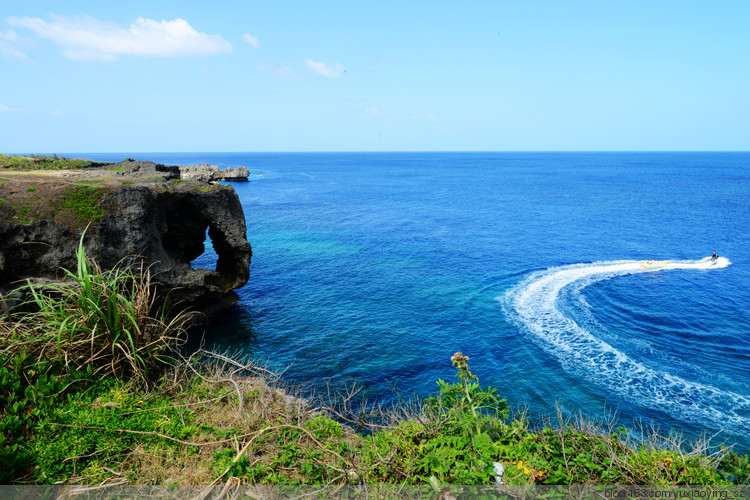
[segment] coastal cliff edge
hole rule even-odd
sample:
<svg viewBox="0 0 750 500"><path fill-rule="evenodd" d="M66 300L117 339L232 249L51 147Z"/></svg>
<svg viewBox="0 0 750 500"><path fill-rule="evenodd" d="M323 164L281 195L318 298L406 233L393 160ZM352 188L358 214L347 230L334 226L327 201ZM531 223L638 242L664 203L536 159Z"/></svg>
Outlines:
<svg viewBox="0 0 750 500"><path fill-rule="evenodd" d="M248 282L252 251L246 236L245 217L238 197L232 187L202 180L194 181L181 178L181 167L160 165L150 162L128 160L115 164L93 164L85 169L29 170L0 169L0 293L5 294L29 280L42 283L62 279L62 269L75 269L77 247L82 233L87 254L106 270L120 264L148 266L154 279L169 291L170 303L197 309L210 314L237 301L234 291ZM215 269L192 268L191 262L204 253L207 233L217 255ZM216 168L204 169L214 173Z"/></svg>

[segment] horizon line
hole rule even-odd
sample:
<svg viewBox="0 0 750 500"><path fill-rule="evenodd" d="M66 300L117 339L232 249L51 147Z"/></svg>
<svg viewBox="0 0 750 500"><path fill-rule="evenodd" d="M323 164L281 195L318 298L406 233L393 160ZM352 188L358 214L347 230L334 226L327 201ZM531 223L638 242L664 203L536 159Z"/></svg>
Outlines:
<svg viewBox="0 0 750 500"><path fill-rule="evenodd" d="M546 153L583 153L587 154L596 153L750 153L750 149L744 150L739 149L713 150L647 150L642 150L301 150L297 151L281 150L251 151L227 151L223 150L217 151L80 151L58 152L40 152L6 153L10 156L47 155L94 154L228 154L356 154L360 154L427 153L531 153L535 154Z"/></svg>

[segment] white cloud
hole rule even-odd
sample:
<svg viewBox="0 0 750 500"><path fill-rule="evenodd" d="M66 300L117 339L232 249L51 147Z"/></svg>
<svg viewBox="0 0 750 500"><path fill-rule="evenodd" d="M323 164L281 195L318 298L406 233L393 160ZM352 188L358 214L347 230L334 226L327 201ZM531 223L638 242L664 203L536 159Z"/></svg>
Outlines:
<svg viewBox="0 0 750 500"><path fill-rule="evenodd" d="M346 68L339 63L334 63L330 65L323 62L317 62L306 58L305 63L308 68L323 76L330 78L339 78L346 72Z"/></svg>
<svg viewBox="0 0 750 500"><path fill-rule="evenodd" d="M63 115L62 111L56 109L56 110L51 111L50 115L57 117L63 116Z"/></svg>
<svg viewBox="0 0 750 500"><path fill-rule="evenodd" d="M179 18L170 21L139 18L125 30L114 23L99 20L86 15L68 17L51 14L51 22L29 17L19 18L13 17L6 19L9 24L30 29L38 36L50 40L60 46L65 57L78 60L114 60L121 55L132 55L150 57L180 57L232 52L232 45L219 35L210 35L196 31L187 21Z"/></svg>
<svg viewBox="0 0 750 500"><path fill-rule="evenodd" d="M16 32L12 30L5 31L0 31L0 56L23 59L27 59L26 54L17 47L19 40L19 38Z"/></svg>
<svg viewBox="0 0 750 500"><path fill-rule="evenodd" d="M257 49L260 48L260 43L258 38L254 36L247 33L246 33L242 35L243 40L247 43L253 47Z"/></svg>
<svg viewBox="0 0 750 500"><path fill-rule="evenodd" d="M9 41L15 41L19 38L16 32L12 30L8 30L6 31L0 31L0 40Z"/></svg>
<svg viewBox="0 0 750 500"><path fill-rule="evenodd" d="M9 110L9 108L7 106L0 104L0 112L8 112Z"/></svg>

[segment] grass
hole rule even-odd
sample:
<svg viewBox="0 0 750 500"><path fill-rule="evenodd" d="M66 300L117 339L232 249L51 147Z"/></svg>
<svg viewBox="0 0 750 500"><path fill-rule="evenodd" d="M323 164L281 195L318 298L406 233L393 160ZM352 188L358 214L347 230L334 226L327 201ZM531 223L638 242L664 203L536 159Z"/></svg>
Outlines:
<svg viewBox="0 0 750 500"><path fill-rule="evenodd" d="M137 271L123 267L104 272L86 258L82 235L77 253L78 261L76 272L64 271L68 280L58 284L39 286L28 284L18 291L26 299L11 311L7 309L0 323L0 388L0 461L4 467L0 471L0 484L14 479L30 466L39 466L42 456L34 453L33 437L40 434L31 427L44 421L45 415L54 415L58 398L65 395L76 398L82 395L70 389L98 389L97 381L104 385L117 380L131 380L147 387L157 372L167 365L169 360L165 355L179 340L183 324L183 315L168 319L164 310L156 307L156 298L148 269Z"/></svg>
<svg viewBox="0 0 750 500"><path fill-rule="evenodd" d="M357 391L313 403L290 396L289 392L277 388L280 378L262 367L240 363L228 356L201 351L186 359L175 350L184 328L180 318L170 319L155 296L149 272L126 269L101 270L87 259L81 239L76 270L66 272L67 281L56 285L23 287L27 300L0 317L0 483L64 484L169 484L370 485L425 485L439 489L451 484L494 486L501 466L501 479L505 485L562 484L680 485L684 484L747 485L750 478L748 458L701 440L688 447L678 436L641 433L642 439L612 422L601 426L581 418L570 420L558 413L556 421L539 428L530 427L523 413L512 414L496 388L482 386L469 367L467 356L457 352L451 360L456 370L456 381L439 381L433 398L392 409L353 405ZM346 422L368 431L358 435Z"/></svg>
<svg viewBox="0 0 750 500"><path fill-rule="evenodd" d="M97 222L106 214L99 205L105 193L104 189L84 185L66 188L63 198L63 207L74 210L78 218L84 221L92 221Z"/></svg>
<svg viewBox="0 0 750 500"><path fill-rule="evenodd" d="M79 169L89 166L93 163L87 160L67 158L63 156L53 155L49 156L43 155L17 156L12 156L0 154L0 170L15 170L19 171L40 170L56 170Z"/></svg>
<svg viewBox="0 0 750 500"><path fill-rule="evenodd" d="M106 214L106 206L103 202L108 193L117 187L110 185L90 185L70 182L57 178L30 177L25 173L13 174L17 176L8 183L2 183L3 189L1 199L5 209L4 214L10 221L28 224L38 220L48 220L74 228L81 228L90 222L99 222Z"/></svg>
<svg viewBox="0 0 750 500"><path fill-rule="evenodd" d="M14 314L15 330L13 354L23 352L41 359L52 360L63 365L64 371L81 371L93 367L93 375L114 375L147 381L150 372L162 365L162 353L176 342L182 329L181 316L169 320L165 310L156 310L156 296L148 269L116 268L104 272L86 257L83 244L84 230L77 252L77 267L76 272L65 270L67 280L59 284L39 286L30 283L20 289L28 298L20 307L21 312Z"/></svg>

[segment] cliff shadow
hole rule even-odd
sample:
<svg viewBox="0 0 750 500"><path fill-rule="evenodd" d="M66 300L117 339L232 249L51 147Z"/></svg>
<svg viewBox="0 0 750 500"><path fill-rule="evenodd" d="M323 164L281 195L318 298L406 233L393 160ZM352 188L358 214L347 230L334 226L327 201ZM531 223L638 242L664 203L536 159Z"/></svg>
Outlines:
<svg viewBox="0 0 750 500"><path fill-rule="evenodd" d="M253 313L250 309L243 307L234 307L225 311L220 315L205 319L200 323L192 325L187 331L186 342L181 349L184 355L191 355L201 348L221 353L230 352L234 353L238 359L243 359L253 352L252 346L257 342L257 334L253 326L255 318Z"/></svg>
<svg viewBox="0 0 750 500"><path fill-rule="evenodd" d="M236 268L236 256L224 232L203 212L185 207L181 210L167 211L166 216L166 230L162 237L163 248L175 263L189 265L192 270L204 270L218 273L218 286L230 288L229 283L235 280Z"/></svg>

